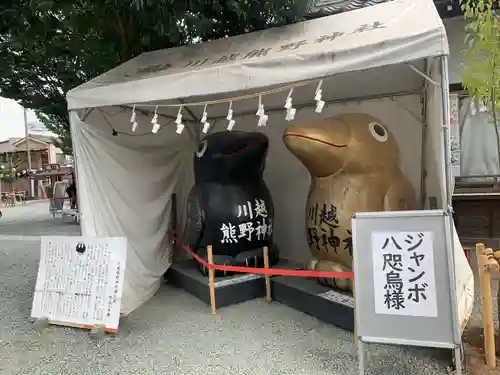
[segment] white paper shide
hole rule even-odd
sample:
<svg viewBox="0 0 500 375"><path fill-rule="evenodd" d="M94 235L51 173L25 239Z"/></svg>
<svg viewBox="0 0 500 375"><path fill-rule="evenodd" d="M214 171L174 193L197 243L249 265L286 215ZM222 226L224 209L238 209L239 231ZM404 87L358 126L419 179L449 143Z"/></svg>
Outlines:
<svg viewBox="0 0 500 375"><path fill-rule="evenodd" d="M81 326L103 325L107 328L112 329L118 328L125 270L127 242L125 238L47 237L42 237L40 262L31 316L35 318L47 317L50 322Z"/></svg>
<svg viewBox="0 0 500 375"><path fill-rule="evenodd" d="M372 239L374 285L375 309L376 314L385 314L430 317L437 317L437 306L433 251L433 232L372 232Z"/></svg>

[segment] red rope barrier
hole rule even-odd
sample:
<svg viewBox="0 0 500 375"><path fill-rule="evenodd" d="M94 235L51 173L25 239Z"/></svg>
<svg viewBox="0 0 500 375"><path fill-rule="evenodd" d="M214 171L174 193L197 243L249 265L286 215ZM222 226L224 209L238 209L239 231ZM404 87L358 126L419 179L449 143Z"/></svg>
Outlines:
<svg viewBox="0 0 500 375"><path fill-rule="evenodd" d="M344 278L354 279L354 272L329 272L317 271L295 270L284 269L264 268L258 268L238 266L234 266L211 264L206 261L196 254L189 248L182 244L178 237L176 235L175 241L181 248L192 256L199 263L205 266L207 269L241 273L260 274L264 275L285 276L310 277L319 278Z"/></svg>

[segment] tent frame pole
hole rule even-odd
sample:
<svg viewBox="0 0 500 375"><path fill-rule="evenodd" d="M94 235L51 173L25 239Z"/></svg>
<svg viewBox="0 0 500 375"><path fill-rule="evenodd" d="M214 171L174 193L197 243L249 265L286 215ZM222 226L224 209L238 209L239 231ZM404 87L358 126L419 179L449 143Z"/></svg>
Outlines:
<svg viewBox="0 0 500 375"><path fill-rule="evenodd" d="M428 91L428 82L426 79L423 84L421 95L421 103L422 109L421 113L422 119L422 129L421 154L420 189L420 203L421 209L425 209L427 198L427 157L426 153L427 149L428 125L428 113L427 109ZM428 59L425 62L425 71L428 72L430 65Z"/></svg>
<svg viewBox="0 0 500 375"><path fill-rule="evenodd" d="M400 97L404 96L419 95L421 94L421 88L411 91L404 91L394 92L380 95L371 95L347 98L345 99L329 100L325 100L325 104L345 104L355 102L360 102L365 101ZM294 108L298 109L307 108L316 108L317 102L315 101L302 104L293 104ZM266 107L265 112L267 113L280 112L284 112L283 105L278 107ZM255 110L250 111L242 112L235 113L235 119L250 115L255 116ZM226 114L218 116L208 117L208 120L212 121L217 120L224 119L226 116Z"/></svg>
<svg viewBox="0 0 500 375"><path fill-rule="evenodd" d="M82 190L81 187L81 181L78 176L79 175L78 171L78 167L79 163L77 161L78 157L74 145L73 134L75 134L75 129L74 129L76 125L70 119L70 131L72 136L73 170L73 176L76 180L76 192L77 190L76 199L77 211L78 219L78 223L80 226L80 231L83 232L81 225L82 225L81 216L80 194ZM86 109L82 116L82 121L88 117L93 110L93 108L88 108L90 109Z"/></svg>
<svg viewBox="0 0 500 375"><path fill-rule="evenodd" d="M441 82L442 119L441 138L441 144L443 149L441 155L441 170L442 180L445 185L442 191L442 199L448 218L448 232L447 236L450 242L447 244L448 260L448 265L451 277L450 284L452 315L452 322L455 344L454 355L457 375L462 375L462 347L458 313L457 296L456 292L455 251L454 224L453 218L452 197L453 190L451 168L450 128L450 118L451 114L449 98L448 56L440 56Z"/></svg>
<svg viewBox="0 0 500 375"><path fill-rule="evenodd" d="M405 64L412 70L419 75L424 78L429 82L436 86L440 87L440 83L437 82L430 77L425 73L421 71L410 63Z"/></svg>

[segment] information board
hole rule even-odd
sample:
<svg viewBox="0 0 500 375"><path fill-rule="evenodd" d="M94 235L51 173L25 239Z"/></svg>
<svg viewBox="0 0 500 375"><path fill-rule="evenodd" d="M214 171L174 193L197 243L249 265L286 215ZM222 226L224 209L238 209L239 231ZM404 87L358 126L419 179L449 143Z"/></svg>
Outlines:
<svg viewBox="0 0 500 375"><path fill-rule="evenodd" d="M118 327L126 261L127 240L121 237L111 238L69 237L42 237L39 268L37 278L31 315L34 318L47 318L50 323L82 327L101 325L107 329L116 330Z"/></svg>
<svg viewBox="0 0 500 375"><path fill-rule="evenodd" d="M455 355L459 355L460 337L455 286L454 263L451 238L450 216L442 210L358 213L352 218L355 284L356 320L360 354L360 367L362 367L362 343L379 343L447 348L455 349ZM458 357L456 363L461 363Z"/></svg>

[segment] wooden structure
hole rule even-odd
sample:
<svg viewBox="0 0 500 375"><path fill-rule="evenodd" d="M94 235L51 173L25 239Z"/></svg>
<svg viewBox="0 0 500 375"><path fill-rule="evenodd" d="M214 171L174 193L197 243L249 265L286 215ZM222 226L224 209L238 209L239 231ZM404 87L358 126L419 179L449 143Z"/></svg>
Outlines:
<svg viewBox="0 0 500 375"><path fill-rule="evenodd" d="M465 243L475 243L486 238L491 239L500 239L500 176L496 175L489 176L478 176L456 177L455 190L453 197L454 217L456 227L461 241Z"/></svg>
<svg viewBox="0 0 500 375"><path fill-rule="evenodd" d="M16 206L17 203L20 203L25 204L28 193L27 191L14 191L12 192L5 193L1 192L0 195L0 207L2 203L5 207L12 207Z"/></svg>
<svg viewBox="0 0 500 375"><path fill-rule="evenodd" d="M485 357L487 365L492 368L496 368L495 335L492 300L491 273L500 272L500 267L499 263L500 257L500 250L495 252L491 249L486 247L481 243L476 244L476 252L478 265L480 286L480 292L482 301L483 313L484 344L485 350Z"/></svg>
<svg viewBox="0 0 500 375"><path fill-rule="evenodd" d="M209 269L208 274L209 272L209 282L208 287L209 285L210 302L211 310L212 314L216 314L216 309L215 286L215 269ZM266 301L271 303L271 292L270 275L265 275L266 295ZM267 246L263 248L265 268L269 268L269 252ZM208 259L208 263L212 265L214 264L213 257L212 245L208 245L207 248Z"/></svg>

